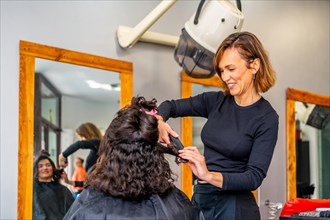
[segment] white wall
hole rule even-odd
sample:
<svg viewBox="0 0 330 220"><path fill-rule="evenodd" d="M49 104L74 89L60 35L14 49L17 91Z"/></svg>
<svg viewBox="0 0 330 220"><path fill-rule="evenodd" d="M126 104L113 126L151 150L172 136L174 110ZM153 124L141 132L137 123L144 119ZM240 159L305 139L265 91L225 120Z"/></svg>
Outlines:
<svg viewBox="0 0 330 220"><path fill-rule="evenodd" d="M180 69L173 59L173 48L143 43L139 43L131 49L123 50L118 46L115 34L118 25L133 26L160 2L155 1L1 1L1 133L1 202L0 219L16 219L17 205L18 105L19 61L19 40L25 40L102 56L127 60L134 63L134 93L148 97L156 97L159 102L171 98L178 98L180 94L180 82L179 73ZM261 205L266 198L276 202L284 202L286 186L285 168L286 164L285 143L285 101L286 89L290 87L306 90L316 93L329 94L329 1L308 0L304 1L272 1L242 1L243 12L246 18L243 29L253 32L260 38L269 52L271 60L278 74L278 80L276 86L264 95L273 105L280 117L280 126L279 137L273 160L268 175L261 188ZM178 35L184 23L197 8L198 1L178 1L155 25L151 30L169 34ZM179 130L179 120L171 120L172 128ZM262 208L262 215L266 218L266 209Z"/></svg>

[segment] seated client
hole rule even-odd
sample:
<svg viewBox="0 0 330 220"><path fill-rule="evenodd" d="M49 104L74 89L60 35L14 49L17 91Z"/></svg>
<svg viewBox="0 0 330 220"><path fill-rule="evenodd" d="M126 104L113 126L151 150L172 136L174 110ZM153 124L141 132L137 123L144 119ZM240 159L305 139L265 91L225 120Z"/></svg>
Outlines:
<svg viewBox="0 0 330 220"><path fill-rule="evenodd" d="M43 151L39 157L35 160L34 165L34 172L33 195L33 219L44 220L52 219L53 220L62 220L64 216L69 209L74 200L72 194L68 188L60 183L61 174L59 170L57 170L54 163L50 158L47 152Z"/></svg>
<svg viewBox="0 0 330 220"><path fill-rule="evenodd" d="M184 193L175 187L169 164L162 153L157 146L158 140L158 123L156 118L150 114L149 103L142 97L137 97L132 99L132 106L121 109L111 123L107 130L101 143L98 161L92 169L87 175L85 189L75 201L66 215L64 219L176 219L204 219L202 213L196 208L191 203ZM151 103L155 103L154 98Z"/></svg>

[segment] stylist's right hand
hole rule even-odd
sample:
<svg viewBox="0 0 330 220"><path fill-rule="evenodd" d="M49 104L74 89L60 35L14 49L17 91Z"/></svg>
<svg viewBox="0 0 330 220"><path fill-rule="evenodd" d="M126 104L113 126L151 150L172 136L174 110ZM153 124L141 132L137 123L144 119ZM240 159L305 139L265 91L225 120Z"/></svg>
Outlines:
<svg viewBox="0 0 330 220"><path fill-rule="evenodd" d="M59 157L59 166L62 168L66 168L67 166L67 159L62 155L64 154L60 154Z"/></svg>
<svg viewBox="0 0 330 220"><path fill-rule="evenodd" d="M163 121L163 118L159 115L156 116L156 117L158 120L159 139L159 143L171 144L170 143L169 134L170 134L175 137L178 137L178 134L173 130L172 129L167 123Z"/></svg>

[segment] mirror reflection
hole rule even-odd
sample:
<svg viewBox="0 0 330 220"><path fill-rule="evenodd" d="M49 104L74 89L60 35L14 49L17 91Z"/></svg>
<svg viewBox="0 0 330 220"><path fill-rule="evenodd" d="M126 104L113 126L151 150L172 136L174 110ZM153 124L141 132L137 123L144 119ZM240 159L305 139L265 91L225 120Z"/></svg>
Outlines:
<svg viewBox="0 0 330 220"><path fill-rule="evenodd" d="M128 104L132 97L133 90L132 63L70 50L20 40L20 74L19 97L19 126L18 167L18 202L17 219L32 219L33 194L34 181L38 175L34 177L33 166L37 152L43 149L51 153L46 161L57 163L58 154L67 146L76 140L74 128L83 122L90 121L94 122L100 130L104 130L104 128L114 116L113 109L117 110ZM101 93L91 96L96 91L102 91L106 96ZM52 169L54 173L58 171L55 164L56 169ZM112 100L112 93L116 98ZM50 67L56 64L56 68ZM87 155L81 155L82 159ZM73 167L73 160L70 165ZM112 77L106 79L102 77Z"/></svg>
<svg viewBox="0 0 330 220"><path fill-rule="evenodd" d="M49 152L54 162L58 165L58 155L79 138L75 131L78 126L86 122L91 122L103 133L107 125L119 109L120 91L120 82L118 73L92 68L64 63L42 59L36 59L35 69L36 73L35 88L35 154L44 149ZM74 158L79 157L86 158L88 154L89 150L78 150L68 158L69 165L68 168L68 175L71 176L73 171Z"/></svg>
<svg viewBox="0 0 330 220"><path fill-rule="evenodd" d="M329 175L330 165L329 154L330 156L330 132L329 128L330 112L330 96L318 94L291 88L287 88L287 101L286 105L287 113L286 121L287 131L287 200L293 199L298 197L305 198L313 198L322 199L330 197L329 191L330 187Z"/></svg>
<svg viewBox="0 0 330 220"><path fill-rule="evenodd" d="M34 170L39 175L34 174L33 217L39 219L43 216L47 219L62 219L73 199L78 197L82 190L82 186L72 186L76 181L83 185L88 169L96 162L98 153L99 144L103 133L106 127L119 109L120 89L119 73L41 59L36 59L35 68L35 120L34 157L38 160ZM40 160L40 151L49 152L49 157L45 157ZM46 182L39 177L46 172L50 174ZM65 181L58 174L59 170L63 173ZM65 159L65 163L60 163L61 156ZM45 163L51 165L55 163L56 167L51 166L47 167ZM78 157L80 162L80 167L78 164Z"/></svg>
<svg viewBox="0 0 330 220"><path fill-rule="evenodd" d="M61 120L60 122L61 110L61 94L47 78L40 73L36 73L35 78L35 87L34 91L35 95L34 122L34 157L36 158L40 153L42 148L48 152L50 152L52 161L56 161L57 157L57 153L60 148Z"/></svg>
<svg viewBox="0 0 330 220"><path fill-rule="evenodd" d="M330 183L329 179L330 165L329 154L330 156L330 107L317 105L303 102L296 101L295 104L296 139L296 153L297 173L296 175L297 197L302 198L313 198L324 199L330 197Z"/></svg>

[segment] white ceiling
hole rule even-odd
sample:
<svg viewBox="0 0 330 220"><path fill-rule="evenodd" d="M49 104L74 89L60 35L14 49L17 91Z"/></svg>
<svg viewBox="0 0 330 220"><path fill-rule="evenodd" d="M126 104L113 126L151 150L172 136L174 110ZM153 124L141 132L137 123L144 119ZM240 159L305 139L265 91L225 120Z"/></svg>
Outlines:
<svg viewBox="0 0 330 220"><path fill-rule="evenodd" d="M40 73L64 96L68 96L83 99L90 101L101 102L106 102L119 101L119 91L110 91L102 88L97 89L89 87L86 80L92 80L103 85L105 84L114 85L119 85L120 82L118 73L99 69L81 66L59 62L42 59L36 59L35 72Z"/></svg>

